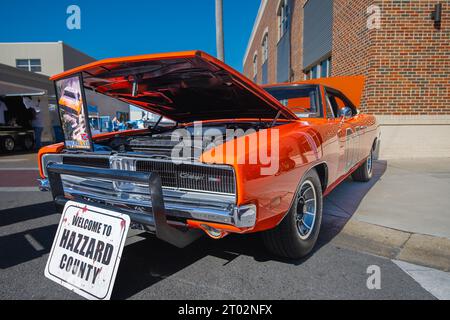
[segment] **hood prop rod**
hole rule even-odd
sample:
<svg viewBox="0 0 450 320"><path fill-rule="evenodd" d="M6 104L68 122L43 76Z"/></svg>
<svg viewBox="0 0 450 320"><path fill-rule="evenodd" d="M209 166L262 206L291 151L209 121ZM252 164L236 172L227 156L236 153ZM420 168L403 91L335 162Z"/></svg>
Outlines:
<svg viewBox="0 0 450 320"><path fill-rule="evenodd" d="M273 128L275 126L279 119L282 113L281 109L277 114L275 118L270 127L271 128Z"/></svg>

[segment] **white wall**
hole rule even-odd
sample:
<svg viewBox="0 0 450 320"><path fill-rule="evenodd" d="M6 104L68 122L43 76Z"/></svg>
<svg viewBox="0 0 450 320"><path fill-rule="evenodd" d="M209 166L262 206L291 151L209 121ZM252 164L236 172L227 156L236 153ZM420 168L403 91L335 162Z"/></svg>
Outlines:
<svg viewBox="0 0 450 320"><path fill-rule="evenodd" d="M40 74L50 76L55 75L67 70L95 61L95 59L61 42L39 42L31 43L0 43L0 63L16 67L16 59L40 59L42 70Z"/></svg>
<svg viewBox="0 0 450 320"><path fill-rule="evenodd" d="M39 73L49 76L64 72L63 51L63 46L62 42L55 42L53 43L0 43L0 63L16 67L16 59L41 59L42 71Z"/></svg>
<svg viewBox="0 0 450 320"><path fill-rule="evenodd" d="M381 125L381 142L379 158L387 160L392 159L436 158L441 157L450 157L450 116L414 116L392 117L381 117L377 117Z"/></svg>
<svg viewBox="0 0 450 320"><path fill-rule="evenodd" d="M107 96L100 94L94 92L89 90L85 90L88 105L95 106L97 107L100 116L109 116L112 118L116 116L117 111L129 113L130 109L129 105L119 100L111 98Z"/></svg>

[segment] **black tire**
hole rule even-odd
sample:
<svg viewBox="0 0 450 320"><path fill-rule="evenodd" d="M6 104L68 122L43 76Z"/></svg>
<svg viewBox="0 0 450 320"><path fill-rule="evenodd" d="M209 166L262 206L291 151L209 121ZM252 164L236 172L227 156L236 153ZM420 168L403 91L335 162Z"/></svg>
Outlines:
<svg viewBox="0 0 450 320"><path fill-rule="evenodd" d="M311 170L303 179L296 193L292 207L280 224L274 229L267 231L262 234L264 243L267 249L273 254L280 257L292 259L299 259L308 255L313 249L317 241L321 227L323 203L322 188L320 180L316 170ZM299 224L301 224L298 219L300 215L306 217L303 210L305 206L302 202L302 196L305 186L309 188L314 187L315 197L315 209L316 213L312 229L309 234L302 235L300 229Z"/></svg>
<svg viewBox="0 0 450 320"><path fill-rule="evenodd" d="M34 138L30 136L25 136L23 140L23 146L26 151L29 151L33 149L35 145Z"/></svg>
<svg viewBox="0 0 450 320"><path fill-rule="evenodd" d="M10 152L14 151L16 144L15 146L15 141L12 137L8 136L1 138L1 148L3 151Z"/></svg>
<svg viewBox="0 0 450 320"><path fill-rule="evenodd" d="M352 179L357 182L366 182L370 181L373 175L373 150L371 149L369 157L366 160L352 175Z"/></svg>

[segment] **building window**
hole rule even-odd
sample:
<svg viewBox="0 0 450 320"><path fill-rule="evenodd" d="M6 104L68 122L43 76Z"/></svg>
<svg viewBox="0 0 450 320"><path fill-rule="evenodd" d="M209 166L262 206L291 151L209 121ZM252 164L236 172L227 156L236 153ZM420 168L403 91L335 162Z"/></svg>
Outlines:
<svg viewBox="0 0 450 320"><path fill-rule="evenodd" d="M262 63L264 64L268 59L268 33L266 33L263 38L262 47Z"/></svg>
<svg viewBox="0 0 450 320"><path fill-rule="evenodd" d="M16 67L19 69L31 72L41 72L41 60L39 59L16 59Z"/></svg>
<svg viewBox="0 0 450 320"><path fill-rule="evenodd" d="M256 53L254 56L253 63L253 76L254 80L256 80L257 74L257 61L258 57Z"/></svg>
<svg viewBox="0 0 450 320"><path fill-rule="evenodd" d="M320 70L321 72L320 77L324 78L327 77L328 77L328 72L329 60L327 59L328 60L323 60L320 64Z"/></svg>
<svg viewBox="0 0 450 320"><path fill-rule="evenodd" d="M278 10L278 29L279 39L281 39L287 31L289 26L289 6L288 4L289 0L280 0L280 4Z"/></svg>
<svg viewBox="0 0 450 320"><path fill-rule="evenodd" d="M313 67L311 71L312 73L311 78L314 79L320 78L319 77L319 66L321 65L317 65Z"/></svg>
<svg viewBox="0 0 450 320"><path fill-rule="evenodd" d="M307 80L312 79L323 78L330 77L331 75L331 57L328 58L321 61L317 64L312 66L312 67L305 71L305 77Z"/></svg>
<svg viewBox="0 0 450 320"><path fill-rule="evenodd" d="M327 70L326 77L331 77L332 73L331 72L331 63L332 59L330 56L327 60Z"/></svg>

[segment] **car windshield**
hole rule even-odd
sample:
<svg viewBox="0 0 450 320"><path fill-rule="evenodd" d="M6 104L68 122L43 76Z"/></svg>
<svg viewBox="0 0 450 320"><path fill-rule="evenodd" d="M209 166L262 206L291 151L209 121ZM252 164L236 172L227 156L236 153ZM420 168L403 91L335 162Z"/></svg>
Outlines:
<svg viewBox="0 0 450 320"><path fill-rule="evenodd" d="M291 85L289 86L284 86L266 87L265 90L273 96L300 118L319 118L323 116L320 100L320 90L318 85Z"/></svg>

